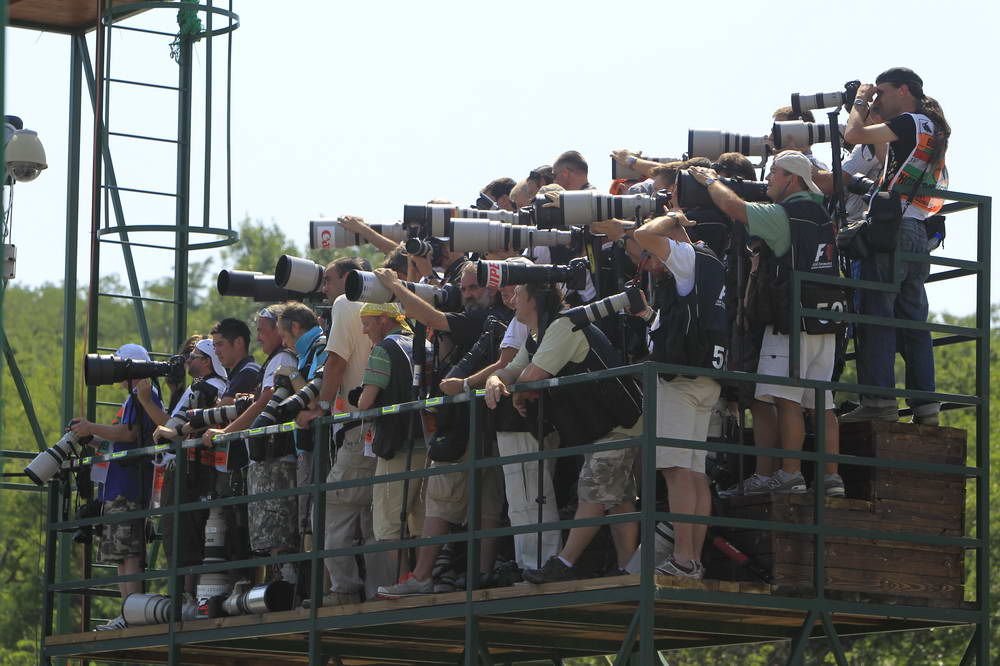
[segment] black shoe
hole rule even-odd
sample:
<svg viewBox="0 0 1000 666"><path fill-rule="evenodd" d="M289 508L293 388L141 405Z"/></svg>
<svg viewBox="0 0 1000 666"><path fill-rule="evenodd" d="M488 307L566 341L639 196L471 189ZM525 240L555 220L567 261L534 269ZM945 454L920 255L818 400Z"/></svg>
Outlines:
<svg viewBox="0 0 1000 666"><path fill-rule="evenodd" d="M627 570L623 568L616 567L608 570L604 575L604 577L609 577L626 576L631 574Z"/></svg>
<svg viewBox="0 0 1000 666"><path fill-rule="evenodd" d="M563 563L558 556L553 556L543 565L542 569L534 570L525 570L522 575L524 579L531 583L540 584L552 582L556 582L576 579L575 570Z"/></svg>

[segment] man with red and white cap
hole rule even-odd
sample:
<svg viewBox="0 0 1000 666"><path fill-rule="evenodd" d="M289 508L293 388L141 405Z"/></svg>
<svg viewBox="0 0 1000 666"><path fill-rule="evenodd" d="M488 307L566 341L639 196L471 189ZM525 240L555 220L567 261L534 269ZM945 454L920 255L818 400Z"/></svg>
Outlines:
<svg viewBox="0 0 1000 666"><path fill-rule="evenodd" d="M789 376L790 331L800 329L799 378L829 382L833 373L837 321L805 317L798 321L790 321L790 286L793 271L837 276L838 268L834 226L822 204L822 192L812 179L813 165L801 152L786 150L776 155L767 178L767 195L774 203L745 202L721 181L713 170L699 167L690 170L695 179L707 188L714 204L732 219L747 225L750 234L764 241L774 257L778 275L769 274L748 284L748 294L772 305L760 351L758 373L780 377ZM805 436L804 409L824 410L826 415L826 452L839 453L839 430L831 391L822 391L823 405L815 405L816 392L810 389L761 383L756 386L755 400L774 406L778 424L778 442L757 442L762 447L801 451ZM742 483L742 494L788 493L799 494L808 491L798 458L782 458L780 468L769 477L756 474ZM846 299L840 288L805 282L800 290L802 308L843 311ZM835 463L827 463L823 482L827 495L843 496L844 488Z"/></svg>

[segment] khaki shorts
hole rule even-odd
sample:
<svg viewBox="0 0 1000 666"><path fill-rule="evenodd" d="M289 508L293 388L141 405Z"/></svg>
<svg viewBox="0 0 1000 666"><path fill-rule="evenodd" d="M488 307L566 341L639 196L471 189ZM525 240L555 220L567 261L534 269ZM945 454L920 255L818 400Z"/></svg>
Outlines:
<svg viewBox="0 0 1000 666"><path fill-rule="evenodd" d="M633 471L633 465L637 452L636 448L623 448L587 454L580 472L578 484L578 497L581 502L602 504L608 509L628 501L634 501L636 494L636 483ZM613 431L595 443L612 441L637 436L634 432Z"/></svg>
<svg viewBox="0 0 1000 666"><path fill-rule="evenodd" d="M145 556L145 520L140 518L132 520L103 525L99 549L99 561L104 564L123 564L127 557L137 556L141 558ZM102 515L106 516L140 510L138 503L129 501L119 495L113 500L103 502Z"/></svg>
<svg viewBox="0 0 1000 666"><path fill-rule="evenodd" d="M656 436L706 442L712 408L718 399L722 387L715 380L705 377L691 378L677 377L670 381L657 380ZM656 450L656 469L664 469L678 467L704 473L705 467L706 451L659 445Z"/></svg>
<svg viewBox="0 0 1000 666"><path fill-rule="evenodd" d="M251 550L258 552L268 552L276 549L289 550L298 550L299 543L298 530L298 502L296 496L290 496L251 502L248 506L250 541ZM296 487L296 460L277 459L270 461L263 461L250 464L247 470L247 495L259 494Z"/></svg>
<svg viewBox="0 0 1000 666"><path fill-rule="evenodd" d="M452 524L461 525L467 522L468 476L466 470L433 476L426 478L426 516L443 519ZM499 467L482 468L477 487L480 492L481 515L487 517L499 517L503 509L504 495L503 477ZM432 462L430 466L433 470L446 468L456 463ZM468 458L467 450L459 462L465 462ZM496 455L495 451L490 455Z"/></svg>
<svg viewBox="0 0 1000 666"><path fill-rule="evenodd" d="M400 514L403 501L403 480L386 483L376 481L372 489L373 532L375 539L381 541L400 539ZM407 491L406 511L408 535L412 536L421 534L423 525L424 509L421 494L424 479L416 478L409 480ZM400 450L390 461L378 457L374 476L406 472L407 450ZM427 464L426 447L420 446L413 449L410 466L411 470L424 469Z"/></svg>

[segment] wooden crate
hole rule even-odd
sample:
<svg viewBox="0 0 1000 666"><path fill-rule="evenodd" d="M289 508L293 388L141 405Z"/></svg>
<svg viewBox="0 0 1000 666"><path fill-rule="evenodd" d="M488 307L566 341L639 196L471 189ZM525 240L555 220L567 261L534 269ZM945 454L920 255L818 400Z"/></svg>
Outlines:
<svg viewBox="0 0 1000 666"><path fill-rule="evenodd" d="M963 536L965 523L965 479L958 476L896 469L841 465L848 497L825 500L825 525L885 533L902 532L940 536ZM963 600L964 550L958 547L944 547L876 539L832 537L825 542L827 590L838 593L853 593L884 600L952 606L959 606ZM874 422L841 425L841 450L842 454L873 457L881 459L959 465L966 463L966 433L960 430L898 423ZM814 589L812 561L816 543L812 536L787 532L735 529L724 532L731 542L773 572L774 583L790 593ZM768 495L734 498L716 504L718 515L799 524L813 523L814 497L809 495ZM707 574L739 580L747 579L746 573L715 558L707 558L718 565L708 569Z"/></svg>

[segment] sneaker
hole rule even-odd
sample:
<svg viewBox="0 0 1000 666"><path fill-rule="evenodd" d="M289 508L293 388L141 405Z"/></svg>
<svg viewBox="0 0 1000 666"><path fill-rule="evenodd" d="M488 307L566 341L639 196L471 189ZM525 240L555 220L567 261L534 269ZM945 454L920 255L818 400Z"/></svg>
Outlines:
<svg viewBox="0 0 1000 666"><path fill-rule="evenodd" d="M656 572L660 574L697 580L701 580L704 575L704 569L700 562L691 560L687 566L683 566L672 557L666 560L656 567Z"/></svg>
<svg viewBox="0 0 1000 666"><path fill-rule="evenodd" d="M395 599L408 596L422 595L434 593L434 586L433 579L429 578L422 581L414 577L412 573L408 573L401 581L394 585L378 587L377 597L385 599Z"/></svg>
<svg viewBox="0 0 1000 666"><path fill-rule="evenodd" d="M883 421L894 422L898 421L898 411L896 405L882 406L878 407L862 405L849 412L839 416L838 419L840 423L858 422L867 421Z"/></svg>
<svg viewBox="0 0 1000 666"><path fill-rule="evenodd" d="M343 592L332 592L324 595L322 601L321 607L331 607L336 606L357 604L361 601L360 596L360 592L349 593ZM302 601L302 608L307 609L311 609L312 600L307 598Z"/></svg>
<svg viewBox="0 0 1000 666"><path fill-rule="evenodd" d="M769 492L777 494L802 494L807 492L807 486L804 478L800 472L790 474L779 468L769 480L767 486Z"/></svg>
<svg viewBox="0 0 1000 666"><path fill-rule="evenodd" d="M95 627L94 631L105 631L126 629L128 626L123 616L120 615L104 624Z"/></svg>
<svg viewBox="0 0 1000 666"><path fill-rule="evenodd" d="M553 556L543 565L542 569L528 569L523 572L523 578L529 582L539 584L562 581L572 580L576 579L575 571L573 567L568 566L557 556Z"/></svg>
<svg viewBox="0 0 1000 666"><path fill-rule="evenodd" d="M499 561L494 568L493 575L497 587L508 587L523 581L521 570L513 560Z"/></svg>
<svg viewBox="0 0 1000 666"><path fill-rule="evenodd" d="M755 473L750 477L728 489L718 492L719 498L726 498L743 495L754 495L765 494L770 492L768 488L769 477Z"/></svg>
<svg viewBox="0 0 1000 666"><path fill-rule="evenodd" d="M844 483L842 477L838 474L826 474L824 477L824 481L825 495L828 497L844 497L846 493Z"/></svg>

